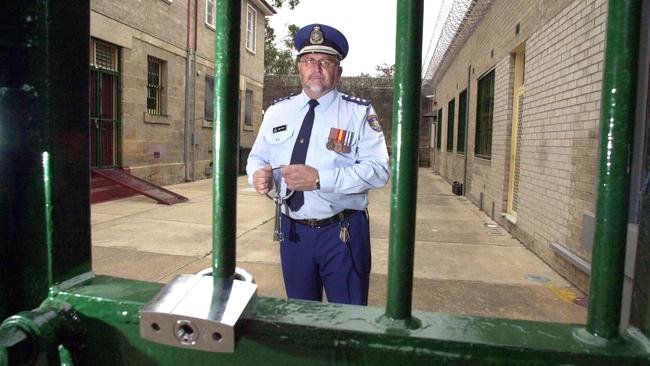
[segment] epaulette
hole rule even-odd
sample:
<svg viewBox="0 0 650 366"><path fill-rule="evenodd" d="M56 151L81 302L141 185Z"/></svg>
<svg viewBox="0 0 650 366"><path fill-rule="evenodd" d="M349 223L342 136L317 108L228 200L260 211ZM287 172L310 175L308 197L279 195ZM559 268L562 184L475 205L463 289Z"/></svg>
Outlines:
<svg viewBox="0 0 650 366"><path fill-rule="evenodd" d="M371 104L371 101L369 100L351 96L344 94L342 94L342 99L348 101L352 102L356 104L367 106Z"/></svg>
<svg viewBox="0 0 650 366"><path fill-rule="evenodd" d="M275 105L275 104L285 100L291 99L290 98L299 94L298 92L293 92L287 96L276 99L272 101L271 105Z"/></svg>

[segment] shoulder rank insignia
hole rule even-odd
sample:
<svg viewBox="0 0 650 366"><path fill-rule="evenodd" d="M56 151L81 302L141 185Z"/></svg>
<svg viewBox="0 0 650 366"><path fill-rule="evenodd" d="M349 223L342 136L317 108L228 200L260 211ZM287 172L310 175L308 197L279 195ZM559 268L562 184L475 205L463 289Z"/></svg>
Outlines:
<svg viewBox="0 0 650 366"><path fill-rule="evenodd" d="M330 131L326 147L328 150L332 150L338 153L349 153L351 150L351 145L354 133L346 130L334 128L330 128Z"/></svg>
<svg viewBox="0 0 650 366"><path fill-rule="evenodd" d="M290 98L299 94L298 92L294 92L290 94L289 95L284 97L278 98L272 101L271 105L274 105L282 101L290 99Z"/></svg>
<svg viewBox="0 0 650 366"><path fill-rule="evenodd" d="M369 125L371 129L377 132L382 132L382 128L378 119L378 115L372 114L368 116L366 120Z"/></svg>
<svg viewBox="0 0 650 366"><path fill-rule="evenodd" d="M343 101L344 100L349 101L357 104L366 106L370 105L371 101L369 100L351 96L344 94L342 96Z"/></svg>

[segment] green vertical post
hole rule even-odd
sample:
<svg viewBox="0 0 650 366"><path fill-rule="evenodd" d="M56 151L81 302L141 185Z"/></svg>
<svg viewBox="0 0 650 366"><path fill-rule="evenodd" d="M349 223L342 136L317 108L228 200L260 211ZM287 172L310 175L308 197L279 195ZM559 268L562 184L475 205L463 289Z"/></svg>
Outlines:
<svg viewBox="0 0 650 366"><path fill-rule="evenodd" d="M417 327L417 321L411 317L416 208L418 163L418 143L420 116L421 55L423 0L398 0L397 6L396 53L393 105L392 160L391 171L392 179L387 301L384 319L403 321L408 328Z"/></svg>
<svg viewBox="0 0 650 366"><path fill-rule="evenodd" d="M641 5L641 0L610 0L608 4L608 16L603 89L601 106L600 165L594 246L592 258L592 271L587 332L594 336L609 339L617 337L620 320L622 289L627 230L631 156L634 126Z"/></svg>
<svg viewBox="0 0 650 366"><path fill-rule="evenodd" d="M79 35L89 34L90 1L78 1L71 7L69 2L38 0L2 0L0 4L0 33L3 39L0 51L0 211L3 215L0 224L0 319L22 310L37 307L48 294L49 287L91 270L90 246L88 132L88 38ZM48 197L44 195L43 152L48 152Z"/></svg>
<svg viewBox="0 0 650 366"><path fill-rule="evenodd" d="M214 93L213 158L214 167L213 190L213 277L218 278L228 278L234 276L236 256L236 210L237 170L239 130L238 112L239 84L239 73L241 0L218 0L216 8L217 20L216 18Z"/></svg>
<svg viewBox="0 0 650 366"><path fill-rule="evenodd" d="M54 254L53 233L52 204L51 170L50 165L50 157L48 152L43 152L42 155L43 181L44 207L44 219L45 243L47 250L47 280L48 286L54 285L54 275L53 264Z"/></svg>

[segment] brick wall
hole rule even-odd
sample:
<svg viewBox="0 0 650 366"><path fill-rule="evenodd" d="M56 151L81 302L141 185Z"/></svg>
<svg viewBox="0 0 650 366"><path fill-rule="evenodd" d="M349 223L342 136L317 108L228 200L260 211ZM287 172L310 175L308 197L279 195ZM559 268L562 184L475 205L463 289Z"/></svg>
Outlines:
<svg viewBox="0 0 650 366"><path fill-rule="evenodd" d="M465 186L468 198L478 205L482 194L484 211L490 215L493 203L495 208L494 219L503 224L530 249L583 290L588 290L588 277L553 253L549 244L556 242L589 261L590 253L580 246L583 215L594 211L597 170L598 133L605 32L606 0L553 1L545 0L518 2L496 0L434 87L436 96L434 110L443 105L442 151L437 151L436 169L448 181L461 180L466 157L446 150L447 103L468 86L467 70L470 66L470 83L467 156L468 175ZM519 178L519 203L514 224L499 214L507 211L509 163L511 146L514 69L514 52L522 46L525 50L525 78ZM493 126L491 159L481 159L474 156L477 86L479 78L493 68L495 72ZM519 34L514 30L519 24Z"/></svg>
<svg viewBox="0 0 650 366"><path fill-rule="evenodd" d="M588 212L594 212L596 182L597 178L598 134L605 36L606 2L601 0L574 2L532 36L527 45L526 99L522 139L522 165L521 186L535 194L522 196L518 224L522 231L536 232L534 245L544 257L552 259L558 266L563 265L549 252L548 242L559 242L584 258L590 259L590 252L580 246L583 215ZM574 272L569 266L567 272ZM588 287L585 282L580 287Z"/></svg>
<svg viewBox="0 0 650 366"><path fill-rule="evenodd" d="M184 179L185 94L188 21L187 16L187 2L156 0L126 1L92 0L91 5L91 35L96 38L119 46L121 51L121 128L122 165L130 167L133 174L159 184L181 183ZM190 151L190 169L194 169L194 179L206 178L205 169L210 165L212 146L212 122L205 118L205 77L214 75L215 31L205 23L206 1L198 1L198 17L194 20L194 9L191 9L190 44L195 50L196 71L189 74L190 100L188 105L195 143ZM245 46L246 13L249 2L242 0L242 25L240 56L240 94L242 98L240 114L243 118L245 105L243 101L246 89L253 90L253 128L247 128L240 122L240 146L249 148L262 119L263 68L264 48L264 13L258 8L256 22L257 32L255 53L248 51ZM165 61L166 74L165 103L166 107L162 116L149 116L146 112L147 78L147 56L153 56ZM196 44L193 38L195 30L197 35Z"/></svg>

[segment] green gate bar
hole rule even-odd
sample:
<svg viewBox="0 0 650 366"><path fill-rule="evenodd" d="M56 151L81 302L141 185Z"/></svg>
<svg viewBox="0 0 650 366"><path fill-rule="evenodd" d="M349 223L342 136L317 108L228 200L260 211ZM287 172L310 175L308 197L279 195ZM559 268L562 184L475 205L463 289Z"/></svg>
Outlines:
<svg viewBox="0 0 650 366"><path fill-rule="evenodd" d="M391 177L392 181L391 200L387 300L385 318L404 321L407 328L418 327L417 320L411 318L416 209L418 162L418 145L420 109L421 58L423 0L398 0L397 5L397 15L395 73L393 106L392 154Z"/></svg>
<svg viewBox="0 0 650 366"><path fill-rule="evenodd" d="M239 92L239 64L241 0L218 0L216 6L216 39L215 43L214 100L213 155L214 168L213 189L213 277L218 278L229 278L234 276L236 256L236 211L238 139L239 133L238 108Z"/></svg>
<svg viewBox="0 0 650 366"><path fill-rule="evenodd" d="M383 315L412 322L409 311L313 302L257 296L251 313L241 324L234 354L211 353L153 343L140 336L140 311L164 285L107 276L79 277L90 269L88 154L88 39L89 1L66 1L30 0L0 0L0 30L4 36L0 54L0 193L0 213L0 240L0 273L11 278L0 277L0 312L14 314L0 324L0 364L10 363L13 356L36 361L31 364L120 365L307 365L434 365L647 365L650 361L650 341L632 327L621 332L622 338L604 345L586 342L574 335L579 325L452 315L413 311L422 327L401 329L375 321ZM237 73L223 65L239 62L232 52L217 51L217 76L224 77L216 91L219 128L214 132L218 180L215 215L234 216L235 197L226 174L236 175L236 142L227 147L224 141L237 135L223 125L237 114L227 114L226 103L237 105L237 87L226 75ZM400 163L394 174L401 209L408 198L403 181L416 182L403 163L409 157L407 149L414 125L406 128L404 122L415 122L407 113L415 111L408 96L398 98L400 128L396 129L396 154ZM48 288L44 177L41 161L43 151L49 152L52 219L52 280L55 286ZM234 48L228 29L238 34L239 16L230 3L219 3L220 25L230 22L217 37L217 48ZM400 94L419 89L419 84L404 84L406 76L420 77L404 68L404 58L420 59L409 45L397 61ZM225 249L219 247L218 260L234 260L234 225L220 225ZM400 1L400 19L422 13L405 1ZM421 30L416 27L398 30L400 39L415 37ZM231 276L230 262L217 264L216 276ZM412 272L412 256L405 261L409 268L391 266L401 274ZM30 48L12 47L17 38L33 41ZM36 18L24 16L31 10L40 11L37 23L29 25ZM35 99L30 84L40 92ZM414 214L414 201L410 209L403 212Z"/></svg>
<svg viewBox="0 0 650 366"><path fill-rule="evenodd" d="M603 88L602 88L599 174L594 246L592 257L592 267L587 331L592 335L610 340L619 335L619 330L628 216L631 156L634 126L641 7L641 0L610 0L608 6L608 14Z"/></svg>
<svg viewBox="0 0 650 366"><path fill-rule="evenodd" d="M37 307L48 294L49 287L91 271L89 186L90 180L88 157L89 141L88 126L89 116L88 109L89 37L81 35L89 33L90 6L88 1L71 2L36 0L2 0L0 14L0 135L0 320L22 310ZM48 154L48 168L47 187L53 187L46 198L43 159L44 151Z"/></svg>

